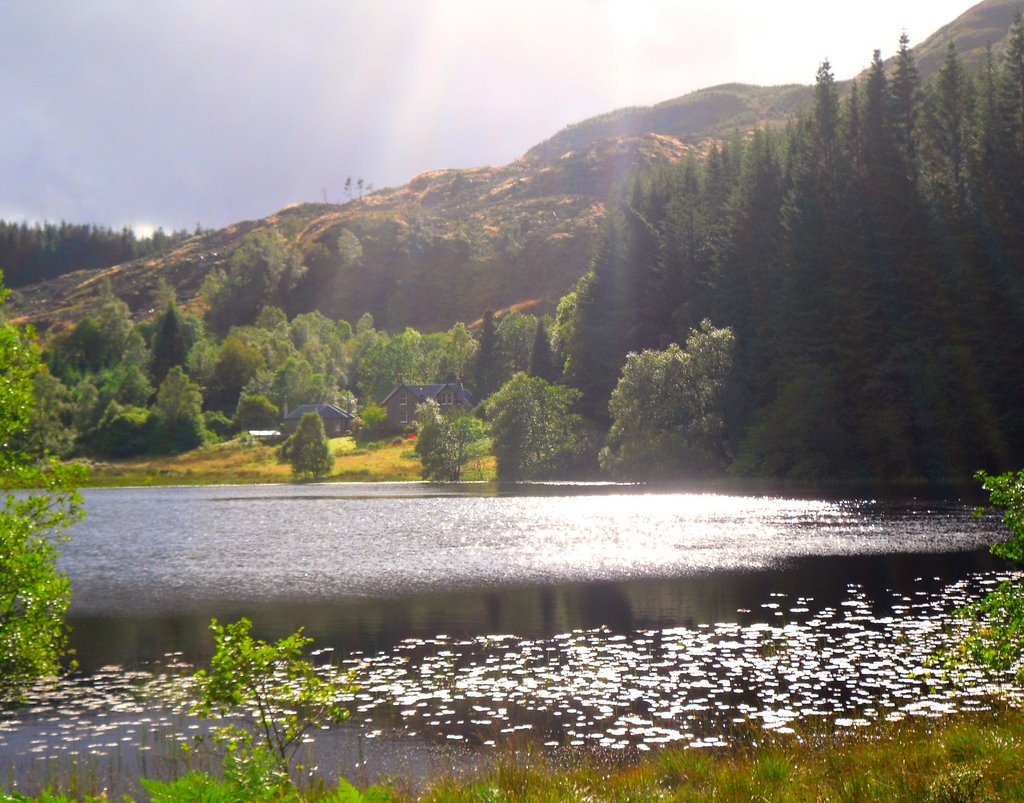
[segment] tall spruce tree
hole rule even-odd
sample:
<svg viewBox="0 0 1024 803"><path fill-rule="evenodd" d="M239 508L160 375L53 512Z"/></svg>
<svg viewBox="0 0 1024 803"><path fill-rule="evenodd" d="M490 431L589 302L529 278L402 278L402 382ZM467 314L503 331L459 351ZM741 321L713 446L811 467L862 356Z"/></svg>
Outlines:
<svg viewBox="0 0 1024 803"><path fill-rule="evenodd" d="M473 390L479 400L484 400L497 389L499 366L499 346L494 311L489 309L484 314L480 332L479 347L476 354L474 366L473 379L474 385Z"/></svg>
<svg viewBox="0 0 1024 803"><path fill-rule="evenodd" d="M540 318L537 325L530 360L530 375L541 378L553 383L560 381L562 372L556 366L549 336L543 318Z"/></svg>

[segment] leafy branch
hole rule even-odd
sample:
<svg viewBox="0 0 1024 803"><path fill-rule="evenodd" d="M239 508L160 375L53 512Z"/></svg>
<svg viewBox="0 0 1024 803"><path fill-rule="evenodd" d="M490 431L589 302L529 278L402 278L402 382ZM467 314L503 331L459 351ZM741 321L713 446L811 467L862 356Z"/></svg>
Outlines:
<svg viewBox="0 0 1024 803"><path fill-rule="evenodd" d="M242 618L232 624L220 625L215 618L210 625L217 646L209 669L196 672L198 700L193 707L193 713L205 719L235 719L243 723L221 725L213 729L213 740L225 748L229 757L242 768L271 763L271 772L281 781L286 779L295 754L308 732L318 727L343 721L349 715L339 698L352 690L350 685L322 677L302 655L302 651L313 640L302 635L302 629L274 643L253 639L250 633L251 621Z"/></svg>

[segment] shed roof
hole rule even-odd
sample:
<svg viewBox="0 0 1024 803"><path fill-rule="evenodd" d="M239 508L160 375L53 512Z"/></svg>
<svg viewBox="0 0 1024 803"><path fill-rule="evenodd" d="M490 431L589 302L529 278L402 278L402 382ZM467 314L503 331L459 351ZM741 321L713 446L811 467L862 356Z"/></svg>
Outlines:
<svg viewBox="0 0 1024 803"><path fill-rule="evenodd" d="M302 417L305 413L312 412L317 413L326 420L334 420L338 419L351 420L355 417L353 415L332 404L304 404L297 407L283 417L283 420L296 420Z"/></svg>

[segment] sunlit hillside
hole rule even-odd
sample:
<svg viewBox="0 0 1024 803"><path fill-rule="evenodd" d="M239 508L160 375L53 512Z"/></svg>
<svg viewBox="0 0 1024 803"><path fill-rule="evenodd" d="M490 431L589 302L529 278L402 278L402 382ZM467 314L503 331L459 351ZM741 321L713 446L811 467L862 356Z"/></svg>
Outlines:
<svg viewBox="0 0 1024 803"><path fill-rule="evenodd" d="M567 127L510 165L426 172L401 187L367 193L344 204L296 204L260 220L243 222L187 240L170 251L101 270L73 272L47 282L21 288L11 299L11 314L44 332L62 329L94 310L102 279L109 279L115 293L126 301L138 319L152 312L160 279L174 287L181 305L201 312L200 285L213 268L229 269L232 255L249 232L275 228L308 269L282 305L290 315L316 309L332 317L354 321L369 311L378 326L393 330L409 326L428 331L445 329L457 321L477 321L486 309L516 308L549 313L587 268L610 193L625 175L636 169L705 153L713 140L742 136L762 124L782 125L810 103L813 93L810 82L818 65L807 64L808 85L769 87L733 84L705 89L649 107L617 110ZM1019 4L1014 0L985 0L913 48L923 81L936 72L952 38L967 65L978 63L990 44L997 53ZM357 249L340 254L339 238L346 230L357 238ZM893 31L893 46L901 33Z"/></svg>

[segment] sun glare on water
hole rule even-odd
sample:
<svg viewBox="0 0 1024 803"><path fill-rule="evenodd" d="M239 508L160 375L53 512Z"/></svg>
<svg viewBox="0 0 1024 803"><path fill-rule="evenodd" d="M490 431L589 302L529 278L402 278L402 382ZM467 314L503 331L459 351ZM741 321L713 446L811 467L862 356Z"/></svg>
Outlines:
<svg viewBox="0 0 1024 803"><path fill-rule="evenodd" d="M653 574L688 574L716 567L762 566L773 559L786 531L796 522L812 521L818 524L841 519L839 508L826 502L762 499L705 494L641 494L564 498L553 502L545 524L536 528L522 541L521 548L536 564L561 575L580 569L589 575L626 577Z"/></svg>

